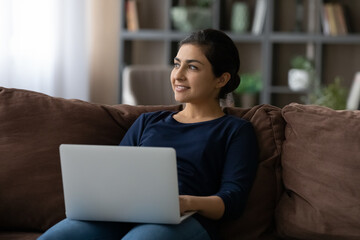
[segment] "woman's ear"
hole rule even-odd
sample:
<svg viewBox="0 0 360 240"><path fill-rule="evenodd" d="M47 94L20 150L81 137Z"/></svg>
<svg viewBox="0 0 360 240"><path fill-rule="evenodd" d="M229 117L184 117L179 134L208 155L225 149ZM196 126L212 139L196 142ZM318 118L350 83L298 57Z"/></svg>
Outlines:
<svg viewBox="0 0 360 240"><path fill-rule="evenodd" d="M218 79L217 86L217 88L221 88L226 85L229 80L230 80L231 76L231 74L227 72L223 73Z"/></svg>

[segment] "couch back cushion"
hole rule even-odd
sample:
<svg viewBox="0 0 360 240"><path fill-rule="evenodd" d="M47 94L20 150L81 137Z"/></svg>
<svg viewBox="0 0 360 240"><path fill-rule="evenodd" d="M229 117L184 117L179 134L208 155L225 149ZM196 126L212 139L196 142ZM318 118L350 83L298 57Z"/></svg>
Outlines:
<svg viewBox="0 0 360 240"><path fill-rule="evenodd" d="M287 123L285 134L286 139L283 145L282 165L283 169L283 179L286 190L281 199L276 212L277 229L283 237L302 239L360 239L360 118L360 111L336 111L324 107L295 104L291 104L283 108L282 113Z"/></svg>
<svg viewBox="0 0 360 240"><path fill-rule="evenodd" d="M143 112L165 109L176 111L181 109L181 106L129 106L125 105L111 106L95 104L77 100L68 100L52 97L39 93L23 90L0 88L0 214L0 229L7 230L30 231L44 231L65 217L59 154L59 145L63 143L115 145L119 144L124 134L138 116Z"/></svg>
<svg viewBox="0 0 360 240"><path fill-rule="evenodd" d="M127 130L139 115L144 112L163 110L180 111L182 106L152 106L106 105L94 104L77 100L69 100L51 97L43 94L24 90L0 88L0 213L0 229L24 231L44 231L65 217L58 146L63 143L115 145L119 143ZM224 108L225 112L251 121L255 129L259 144L260 151L258 172L243 216L236 220L225 222L221 227L221 239L269 239L274 238L274 223L273 219L275 207L282 192L280 169L280 160L281 146L284 135L284 122L279 108L267 105L260 105L249 109L231 108Z"/></svg>
<svg viewBox="0 0 360 240"><path fill-rule="evenodd" d="M274 221L274 215L275 209L283 190L281 180L280 160L282 143L284 138L284 128L285 124L281 115L281 109L268 105L260 105L248 109L234 108L224 108L225 112L249 120L253 125L257 136L259 147L259 163L256 178L249 196L246 208L243 214L239 219L226 222L221 226L221 239L239 239L244 240L249 239L276 239Z"/></svg>

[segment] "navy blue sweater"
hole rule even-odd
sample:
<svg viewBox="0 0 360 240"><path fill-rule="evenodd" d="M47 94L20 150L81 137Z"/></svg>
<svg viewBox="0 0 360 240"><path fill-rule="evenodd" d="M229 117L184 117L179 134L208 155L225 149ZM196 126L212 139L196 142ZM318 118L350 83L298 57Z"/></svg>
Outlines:
<svg viewBox="0 0 360 240"><path fill-rule="evenodd" d="M244 208L256 171L257 165L258 151L256 137L251 123L243 119L228 115L213 120L196 123L180 123L173 118L174 112L164 111L148 113L143 114L138 118L127 132L120 144L126 146L148 146L171 147L176 150L178 171L179 193L184 195L205 196L215 195L221 197L225 205L224 219L236 218L240 216ZM212 236L214 228L214 222L198 216L200 222Z"/></svg>

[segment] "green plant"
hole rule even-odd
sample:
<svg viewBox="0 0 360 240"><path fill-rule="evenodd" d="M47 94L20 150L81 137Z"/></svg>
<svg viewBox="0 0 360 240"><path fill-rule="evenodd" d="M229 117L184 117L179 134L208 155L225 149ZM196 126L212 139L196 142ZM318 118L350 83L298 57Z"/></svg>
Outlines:
<svg viewBox="0 0 360 240"><path fill-rule="evenodd" d="M194 0L192 1L194 5L201 7L207 7L211 6L212 0Z"/></svg>
<svg viewBox="0 0 360 240"><path fill-rule="evenodd" d="M310 71L314 70L314 65L312 61L305 57L301 55L299 55L292 58L291 63L290 62L292 68L305 70L310 72Z"/></svg>
<svg viewBox="0 0 360 240"><path fill-rule="evenodd" d="M341 79L340 77L336 77L333 83L331 83L328 85L324 87L319 88L309 95L308 99L308 103L311 104L319 105L328 107L337 110L341 110L346 108L346 103L348 91L347 89L341 86Z"/></svg>
<svg viewBox="0 0 360 240"><path fill-rule="evenodd" d="M261 74L259 73L246 73L240 75L241 80L240 84L237 89L236 89L233 91L237 94L248 93L256 93L262 90L262 85Z"/></svg>
<svg viewBox="0 0 360 240"><path fill-rule="evenodd" d="M184 0L180 0L178 6L184 6L182 7L189 6L206 7L210 7L213 1L214 0L192 0L188 1Z"/></svg>

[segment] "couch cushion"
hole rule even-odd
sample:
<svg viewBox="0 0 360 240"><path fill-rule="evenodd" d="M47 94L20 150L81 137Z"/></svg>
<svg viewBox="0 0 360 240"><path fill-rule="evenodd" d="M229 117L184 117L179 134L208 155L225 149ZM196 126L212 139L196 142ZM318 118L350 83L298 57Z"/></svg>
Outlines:
<svg viewBox="0 0 360 240"><path fill-rule="evenodd" d="M259 160L259 164L255 181L249 196L246 208L242 216L236 220L224 223L221 227L221 239L239 239L243 240L250 239L275 239L274 233L275 231L274 220L273 218L276 205L282 192L282 187L280 171L280 163L281 147L284 136L284 122L281 115L281 109L268 105L260 105L249 109L233 108L225 108L224 111L230 114L249 120L253 124L257 137L260 151Z"/></svg>
<svg viewBox="0 0 360 240"><path fill-rule="evenodd" d="M41 234L41 233L28 232L0 232L0 240L35 240L42 235Z"/></svg>
<svg viewBox="0 0 360 240"><path fill-rule="evenodd" d="M282 113L287 123L285 134L286 139L283 145L282 165L283 169L283 179L286 190L282 197L277 209L276 218L278 231L285 237L300 239L360 239L360 142L360 111L336 111L324 107L295 104L291 104L283 108Z"/></svg>
<svg viewBox="0 0 360 240"><path fill-rule="evenodd" d="M43 231L65 217L58 147L62 143L93 144L115 145L119 143L127 130L140 113L148 111L155 111L161 109L180 110L181 106L140 106L136 107L123 105L113 106L93 104L77 100L68 100L52 97L39 93L24 90L0 88L0 213L0 229L15 230L22 230Z"/></svg>

